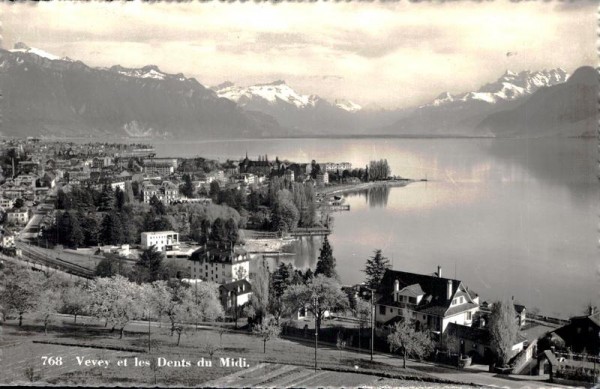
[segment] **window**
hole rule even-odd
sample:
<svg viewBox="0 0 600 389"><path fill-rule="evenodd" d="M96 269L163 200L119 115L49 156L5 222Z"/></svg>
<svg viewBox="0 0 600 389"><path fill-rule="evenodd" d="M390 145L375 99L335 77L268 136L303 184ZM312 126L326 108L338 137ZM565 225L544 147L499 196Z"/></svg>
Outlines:
<svg viewBox="0 0 600 389"><path fill-rule="evenodd" d="M386 313L386 307L382 305L380 307L380 313L381 315L385 315Z"/></svg>
<svg viewBox="0 0 600 389"><path fill-rule="evenodd" d="M469 310L466 314L466 320L472 320L472 312L470 311Z"/></svg>
<svg viewBox="0 0 600 389"><path fill-rule="evenodd" d="M456 305L457 303L457 299L453 299L451 305Z"/></svg>
<svg viewBox="0 0 600 389"><path fill-rule="evenodd" d="M463 297L460 297L459 300L459 304L462 304L463 302Z"/></svg>
<svg viewBox="0 0 600 389"><path fill-rule="evenodd" d="M408 300L408 302L412 304L416 304L417 300L416 297L409 297Z"/></svg>

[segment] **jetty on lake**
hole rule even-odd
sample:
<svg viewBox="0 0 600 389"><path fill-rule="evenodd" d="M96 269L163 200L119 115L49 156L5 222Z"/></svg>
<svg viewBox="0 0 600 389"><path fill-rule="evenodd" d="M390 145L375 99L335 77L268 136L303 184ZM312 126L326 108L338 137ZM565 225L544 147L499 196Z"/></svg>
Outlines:
<svg viewBox="0 0 600 389"><path fill-rule="evenodd" d="M293 237L316 236L325 236L330 235L332 231L328 228L322 227L314 227L310 228L297 228L288 232L289 236Z"/></svg>

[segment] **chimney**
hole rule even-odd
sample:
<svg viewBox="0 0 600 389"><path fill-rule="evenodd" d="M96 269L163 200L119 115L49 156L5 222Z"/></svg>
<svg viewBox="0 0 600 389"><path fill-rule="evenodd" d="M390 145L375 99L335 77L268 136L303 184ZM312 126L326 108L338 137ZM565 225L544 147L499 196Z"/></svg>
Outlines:
<svg viewBox="0 0 600 389"><path fill-rule="evenodd" d="M394 292L399 292L399 280L395 280L394 283Z"/></svg>
<svg viewBox="0 0 600 389"><path fill-rule="evenodd" d="M438 278L442 278L442 270L441 266L438 265L437 268L437 272Z"/></svg>
<svg viewBox="0 0 600 389"><path fill-rule="evenodd" d="M451 299L453 294L452 291L453 287L452 282L453 281L449 279L447 283L447 300L449 300Z"/></svg>
<svg viewBox="0 0 600 389"><path fill-rule="evenodd" d="M592 305L591 305L588 307L589 311L589 315L591 316L595 314L595 307Z"/></svg>

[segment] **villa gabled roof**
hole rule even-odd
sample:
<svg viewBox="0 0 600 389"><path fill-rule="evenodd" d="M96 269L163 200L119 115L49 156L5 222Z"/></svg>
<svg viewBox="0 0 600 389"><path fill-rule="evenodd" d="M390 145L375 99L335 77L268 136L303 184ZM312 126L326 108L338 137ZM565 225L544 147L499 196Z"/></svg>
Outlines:
<svg viewBox="0 0 600 389"><path fill-rule="evenodd" d="M382 297L378 300L378 304L390 306L405 306L405 304L394 302L393 295L395 282L398 281L400 290L408 291L411 293L418 293L423 296L420 302L413 307L414 310L432 315L441 316L446 316L470 309L478 305L471 303L462 304L451 308L452 299L461 284L460 280L441 278L437 276L419 274L392 270L387 270L382 280L378 293ZM447 291L449 282L452 286L451 298L448 300Z"/></svg>
<svg viewBox="0 0 600 389"><path fill-rule="evenodd" d="M220 285L219 288L228 292L233 292L237 290L238 292L239 290L238 295L249 293L252 291L252 285L245 279L243 279Z"/></svg>

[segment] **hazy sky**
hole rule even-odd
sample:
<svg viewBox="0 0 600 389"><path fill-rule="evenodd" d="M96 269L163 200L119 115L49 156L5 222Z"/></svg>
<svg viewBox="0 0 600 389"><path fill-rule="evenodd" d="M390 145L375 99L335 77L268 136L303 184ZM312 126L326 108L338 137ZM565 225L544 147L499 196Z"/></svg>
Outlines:
<svg viewBox="0 0 600 389"><path fill-rule="evenodd" d="M248 3L194 2L185 4L167 3L147 4L143 3L67 2L0 4L4 48L11 48L18 40L55 54L81 60L89 65L138 67L149 64L158 65L163 71L195 77L204 85L211 86L228 80L243 85L282 79L300 92L317 94L330 99L347 98L363 105L372 103L382 107L407 106L426 102L445 90L455 93L476 89L483 83L497 79L507 68L515 71L561 67L571 72L580 65L596 65L596 22L597 2L582 0L574 2L542 1L511 2L499 0L482 2L463 1L411 3L406 1L361 3Z"/></svg>

